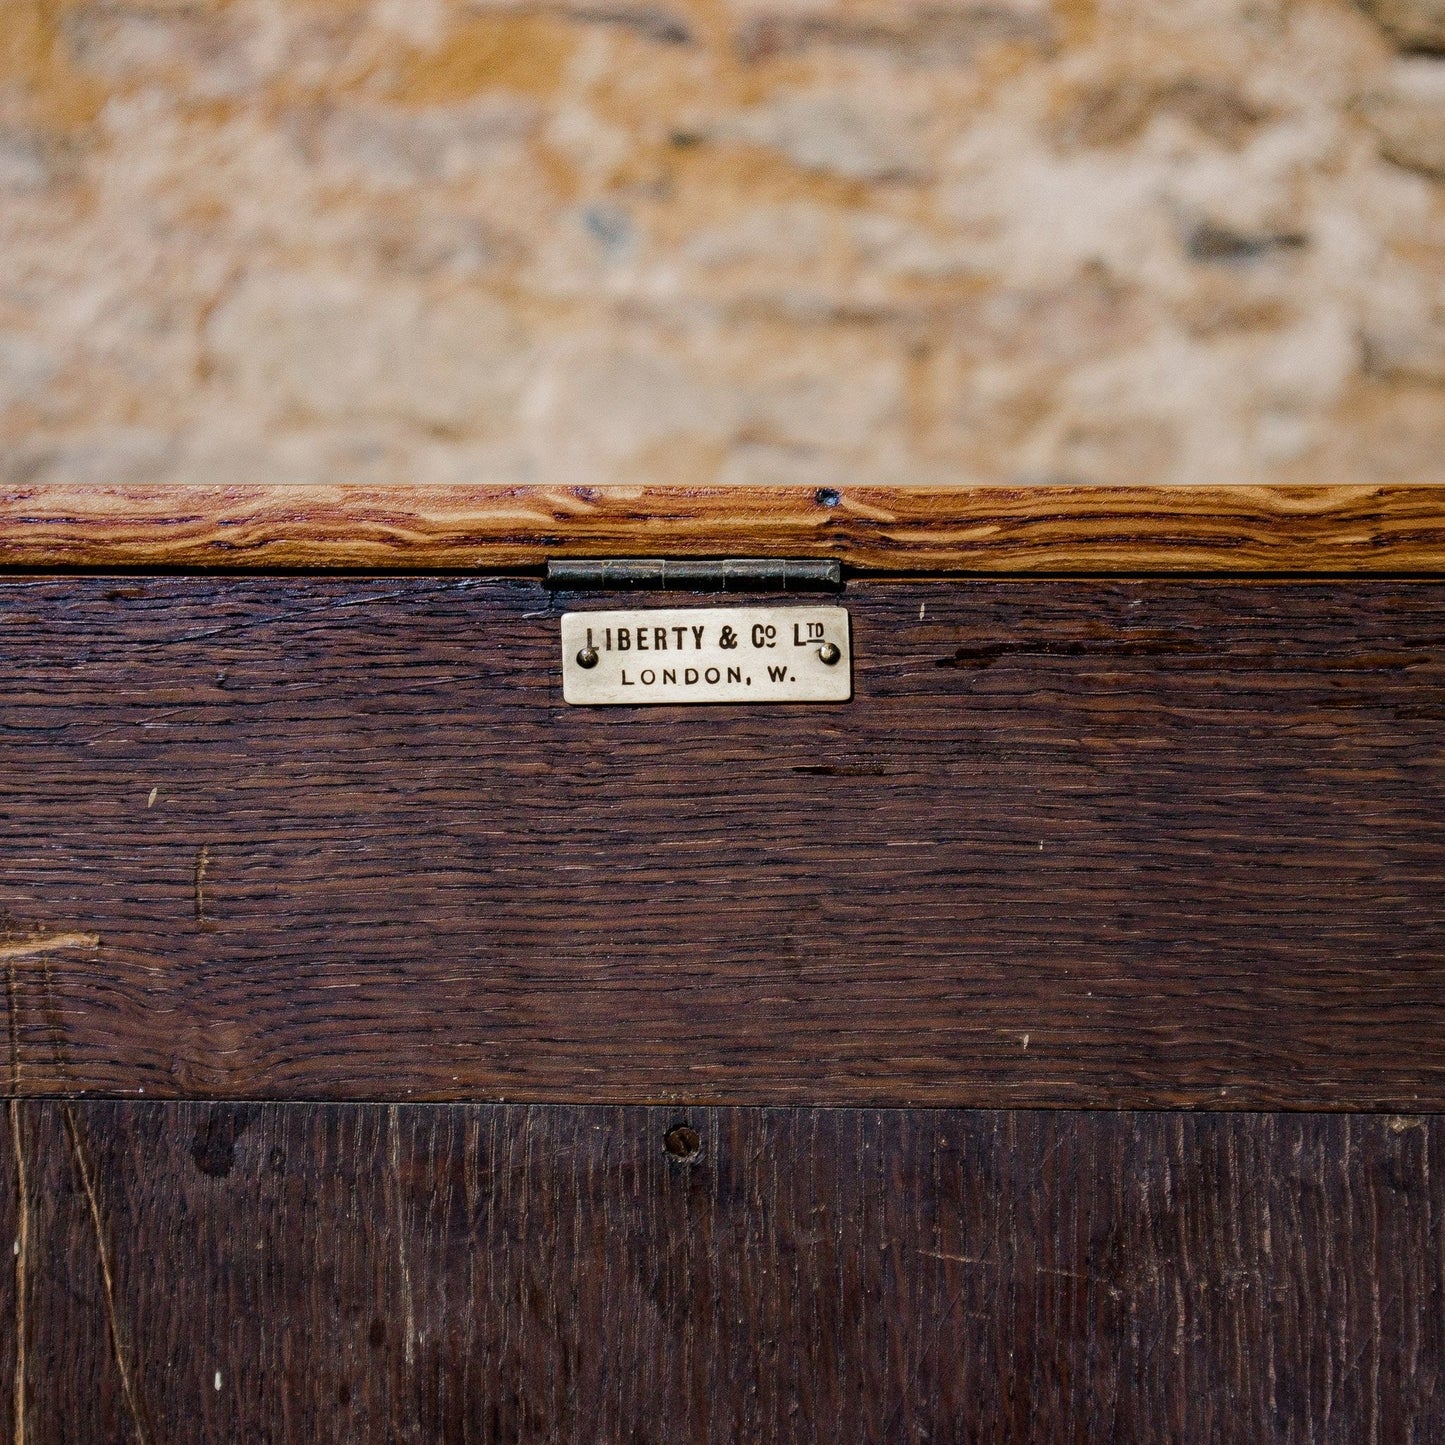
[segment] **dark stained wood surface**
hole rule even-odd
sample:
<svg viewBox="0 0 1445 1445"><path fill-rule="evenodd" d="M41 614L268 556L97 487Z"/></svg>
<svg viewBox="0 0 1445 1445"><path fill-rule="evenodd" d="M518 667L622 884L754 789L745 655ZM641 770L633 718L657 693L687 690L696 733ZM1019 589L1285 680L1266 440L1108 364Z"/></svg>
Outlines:
<svg viewBox="0 0 1445 1445"><path fill-rule="evenodd" d="M108 486L34 485L0 490L0 567L196 568L246 570L362 568L380 570L539 568L548 558L656 555L825 557L862 569L899 573L1279 573L1284 572L1445 573L1445 486L1307 487L880 486L876 487L580 487Z"/></svg>
<svg viewBox="0 0 1445 1445"><path fill-rule="evenodd" d="M557 613L571 604L526 581L454 579L64 578L0 582L0 963L8 1021L3 1076L8 1093L220 1097L1441 1109L1445 1089L1445 587L1427 583L879 583L849 588L858 666L851 705L577 710L560 702Z"/></svg>
<svg viewBox="0 0 1445 1445"><path fill-rule="evenodd" d="M1025 1441L1127 1441L1427 1445L1445 1438L1445 1120L1391 1117L477 1106L156 1105L52 1102L17 1103L0 1149L0 1237L25 1241L0 1267L0 1318L14 1318L17 1287L24 1292L23 1328L0 1335L0 1436L34 1445L86 1442L534 1442L538 1445ZM665 1152L664 1136L684 1119L698 1134L698 1156L683 1162ZM15 1136L26 1181L21 1217Z"/></svg>

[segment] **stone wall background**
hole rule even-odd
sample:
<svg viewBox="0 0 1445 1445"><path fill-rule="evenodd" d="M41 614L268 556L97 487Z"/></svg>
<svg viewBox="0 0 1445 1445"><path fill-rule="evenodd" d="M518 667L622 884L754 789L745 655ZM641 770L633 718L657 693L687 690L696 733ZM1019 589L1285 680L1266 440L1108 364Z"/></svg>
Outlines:
<svg viewBox="0 0 1445 1445"><path fill-rule="evenodd" d="M1370 482L1445 478L1445 0L999 0L976 4L847 0L0 0L0 481L711 482Z"/></svg>

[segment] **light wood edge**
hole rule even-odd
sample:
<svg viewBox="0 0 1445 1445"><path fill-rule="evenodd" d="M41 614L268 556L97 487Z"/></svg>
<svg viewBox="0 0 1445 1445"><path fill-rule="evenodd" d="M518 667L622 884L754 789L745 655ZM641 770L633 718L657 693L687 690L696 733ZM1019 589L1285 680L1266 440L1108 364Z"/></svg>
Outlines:
<svg viewBox="0 0 1445 1445"><path fill-rule="evenodd" d="M558 557L661 556L762 556L832 558L861 571L944 575L1176 573L1377 573L1445 575L1445 486L1307 487L809 487L628 487L64 486L32 485L0 490L0 566L12 569L433 570L531 569Z"/></svg>

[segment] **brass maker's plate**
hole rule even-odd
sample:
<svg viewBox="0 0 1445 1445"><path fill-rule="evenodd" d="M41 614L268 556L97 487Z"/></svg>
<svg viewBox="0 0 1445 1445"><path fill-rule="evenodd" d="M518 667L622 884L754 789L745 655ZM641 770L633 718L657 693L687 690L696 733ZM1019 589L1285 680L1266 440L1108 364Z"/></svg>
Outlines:
<svg viewBox="0 0 1445 1445"><path fill-rule="evenodd" d="M561 627L564 700L571 704L586 705L769 702L841 702L852 697L849 615L844 607L790 605L767 607L689 608L575 612L563 614Z"/></svg>

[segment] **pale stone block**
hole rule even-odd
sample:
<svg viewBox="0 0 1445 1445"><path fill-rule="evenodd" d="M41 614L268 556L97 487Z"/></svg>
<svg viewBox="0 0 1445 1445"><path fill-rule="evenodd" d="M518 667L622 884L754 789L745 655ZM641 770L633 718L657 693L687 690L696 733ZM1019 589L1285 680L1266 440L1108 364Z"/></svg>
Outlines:
<svg viewBox="0 0 1445 1445"><path fill-rule="evenodd" d="M479 98L464 105L427 107L419 110L402 110L374 103L354 103L329 109L319 119L309 151L326 180L399 192L434 183L453 184L483 175L499 166L514 166L525 160L525 143L536 122L538 108L524 97L503 95Z"/></svg>
<svg viewBox="0 0 1445 1445"><path fill-rule="evenodd" d="M877 181L920 176L928 169L920 116L898 98L827 89L814 92L783 93L763 105L712 121L707 130L716 138L739 141L776 150L802 168L851 180Z"/></svg>
<svg viewBox="0 0 1445 1445"><path fill-rule="evenodd" d="M1437 177L1445 178L1445 60L1415 58L1398 61L1386 85L1366 96L1362 103L1363 113L1379 136L1382 154L1395 163Z"/></svg>
<svg viewBox="0 0 1445 1445"><path fill-rule="evenodd" d="M415 288L367 283L363 278L338 274L275 271L251 274L214 312L207 333L214 362L237 392L279 419L295 414L327 419L376 415L404 418L422 426L473 431L503 425L511 418L527 373L531 349L526 331L507 308L489 297L466 292L431 299Z"/></svg>
<svg viewBox="0 0 1445 1445"><path fill-rule="evenodd" d="M1365 8L1374 15L1392 36L1405 45L1418 48L1445 49L1445 0L1360 0Z"/></svg>
<svg viewBox="0 0 1445 1445"><path fill-rule="evenodd" d="M0 413L31 397L49 382L58 368L57 360L50 350L37 338L22 333L0 332Z"/></svg>
<svg viewBox="0 0 1445 1445"><path fill-rule="evenodd" d="M1388 381L1427 382L1445 386L1445 244L1440 245L1432 275L1390 256L1381 265L1378 280L1367 300L1363 328L1364 366L1368 375Z"/></svg>
<svg viewBox="0 0 1445 1445"><path fill-rule="evenodd" d="M44 190L55 181L56 172L43 138L33 130L0 127L0 192L31 192Z"/></svg>

